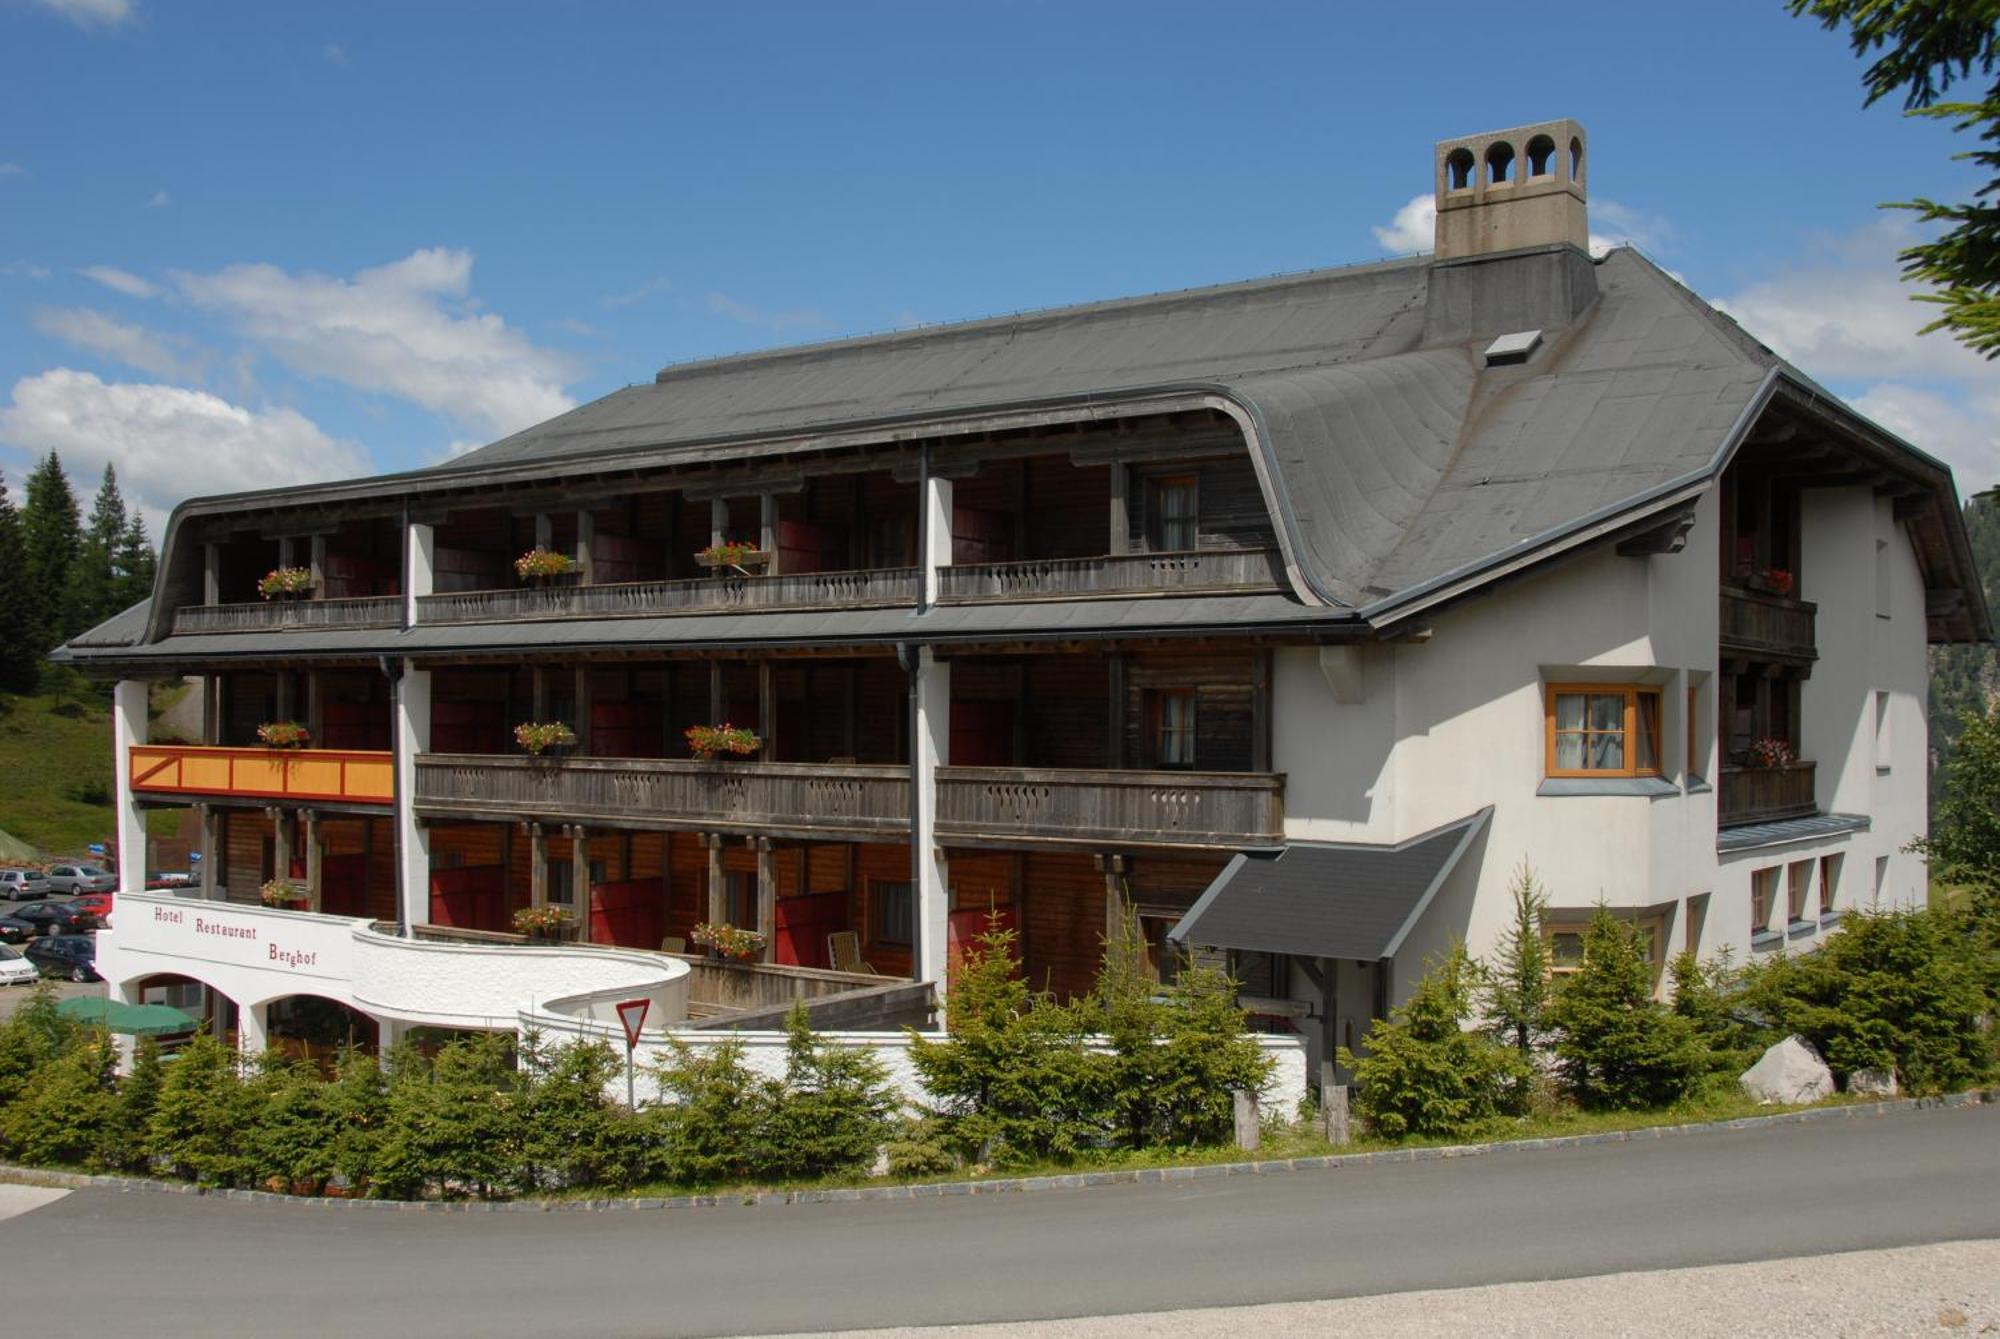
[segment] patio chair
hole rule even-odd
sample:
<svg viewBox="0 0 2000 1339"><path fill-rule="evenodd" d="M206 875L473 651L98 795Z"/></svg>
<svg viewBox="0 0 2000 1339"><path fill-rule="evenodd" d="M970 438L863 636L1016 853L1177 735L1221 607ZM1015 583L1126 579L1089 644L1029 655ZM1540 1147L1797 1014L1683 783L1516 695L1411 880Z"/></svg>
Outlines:
<svg viewBox="0 0 2000 1339"><path fill-rule="evenodd" d="M873 975L877 973L873 966L861 958L858 934L852 930L830 933L827 937L828 955L832 970L853 973Z"/></svg>
<svg viewBox="0 0 2000 1339"><path fill-rule="evenodd" d="M663 936L659 949L664 952L681 954L687 952L687 941L685 937L674 935Z"/></svg>

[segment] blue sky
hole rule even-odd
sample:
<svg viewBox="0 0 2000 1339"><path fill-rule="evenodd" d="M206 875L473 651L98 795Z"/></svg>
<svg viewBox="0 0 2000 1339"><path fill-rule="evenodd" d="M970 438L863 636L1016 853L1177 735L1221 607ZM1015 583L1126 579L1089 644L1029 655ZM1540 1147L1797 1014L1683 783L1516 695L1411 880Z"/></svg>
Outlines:
<svg viewBox="0 0 2000 1339"><path fill-rule="evenodd" d="M1589 128L1594 232L1638 246L1887 425L1955 464L1965 493L2000 481L2000 372L1939 336L1914 338L1925 313L1898 284L1894 254L1908 226L1876 204L1921 194L1959 199L1977 183L1945 129L1861 104L1860 66L1841 38L1788 16L1779 0L1640 6L1517 4L564 4L284 5L154 0L0 0L0 468L17 494L28 461L53 446L86 494L108 459L155 525L182 496L431 464L691 357L1375 259L1429 243L1422 208L1436 139L1567 114Z"/></svg>

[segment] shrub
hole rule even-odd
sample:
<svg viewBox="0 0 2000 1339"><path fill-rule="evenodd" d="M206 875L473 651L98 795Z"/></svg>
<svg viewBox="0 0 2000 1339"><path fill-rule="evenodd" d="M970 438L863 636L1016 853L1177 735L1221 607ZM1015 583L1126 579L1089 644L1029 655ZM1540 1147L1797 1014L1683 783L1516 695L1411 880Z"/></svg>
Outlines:
<svg viewBox="0 0 2000 1339"><path fill-rule="evenodd" d="M523 1100L510 1037L490 1034L448 1042L429 1060L407 1042L392 1054L384 1124L376 1161L374 1189L393 1198L491 1196L513 1184L521 1158Z"/></svg>
<svg viewBox="0 0 2000 1339"><path fill-rule="evenodd" d="M1272 1063L1244 1028L1244 1012L1236 1005L1234 984L1219 970L1185 961L1164 993L1145 969L1144 947L1135 916L1128 913L1117 936L1107 942L1086 1022L1109 1043L1110 1053L1099 1060L1107 1123L1128 1148L1225 1142L1233 1133L1233 1090L1263 1091L1269 1081Z"/></svg>
<svg viewBox="0 0 2000 1339"><path fill-rule="evenodd" d="M1849 914L1842 928L1813 953L1773 958L1747 973L1745 999L1783 1032L1796 1033L1814 1045L1841 1080L1858 1069L1894 1070L1910 1092L1931 1093L1963 1087L1990 1076L1994 1070L1993 1041L1981 1022L1995 1007L1992 957L1973 910L1946 908Z"/></svg>
<svg viewBox="0 0 2000 1339"><path fill-rule="evenodd" d="M339 1125L327 1084L312 1064L285 1059L280 1052L271 1051L260 1061L260 1073L253 1085L262 1099L258 1119L249 1132L246 1151L253 1164L252 1181L281 1193L320 1194L336 1171L334 1152Z"/></svg>
<svg viewBox="0 0 2000 1339"><path fill-rule="evenodd" d="M381 1066L375 1056L350 1048L340 1053L333 1081L328 1086L327 1099L334 1123L330 1151L332 1167L354 1193L366 1192L375 1175L388 1111L388 1082Z"/></svg>
<svg viewBox="0 0 2000 1339"><path fill-rule="evenodd" d="M754 1161L765 1102L764 1088L744 1063L741 1043L732 1037L711 1048L700 1049L672 1040L672 1058L657 1070L661 1094L670 1103L649 1114L664 1144L663 1153L668 1178L686 1184L713 1184L747 1178Z"/></svg>
<svg viewBox="0 0 2000 1339"><path fill-rule="evenodd" d="M895 1178L909 1179L939 1176L955 1171L960 1164L948 1145L941 1122L936 1117L924 1116L902 1121L885 1148L888 1175Z"/></svg>
<svg viewBox="0 0 2000 1339"><path fill-rule="evenodd" d="M1494 962L1478 964L1476 996L1491 1036L1514 1046L1522 1056L1529 1057L1543 1025L1550 993L1549 975L1550 957L1543 924L1549 897L1524 859L1512 883L1513 919L1500 941Z"/></svg>
<svg viewBox="0 0 2000 1339"><path fill-rule="evenodd" d="M34 985L29 995L0 1028L0 1110L14 1101L39 1068L67 1052L81 1042L82 1029L56 1012L55 988L45 982Z"/></svg>
<svg viewBox="0 0 2000 1339"><path fill-rule="evenodd" d="M1355 1077L1354 1110L1374 1132L1388 1138L1458 1134L1517 1107L1525 1098L1529 1068L1517 1051L1461 1024L1470 1011L1472 971L1463 945L1454 945L1443 959L1431 959L1407 1001L1386 1022L1376 1021L1369 1034L1370 1054L1358 1059L1343 1047L1339 1052L1340 1063L1353 1069Z"/></svg>
<svg viewBox="0 0 2000 1339"><path fill-rule="evenodd" d="M237 1053L204 1031L191 1040L164 1074L149 1129L152 1151L174 1176L213 1186L240 1186L250 1178L254 1165L245 1148L257 1115L258 1094L243 1082Z"/></svg>
<svg viewBox="0 0 2000 1339"><path fill-rule="evenodd" d="M1674 1013L1653 998L1648 944L1640 929L1614 919L1607 908L1599 906L1585 935L1583 964L1557 989L1546 1019L1558 1034L1554 1049L1564 1085L1579 1104L1590 1109L1634 1109L1669 1106L1685 1097L1708 1068L1709 1059L1691 1019Z"/></svg>
<svg viewBox="0 0 2000 1339"><path fill-rule="evenodd" d="M529 1083L523 1129L523 1162L519 1180L526 1191L550 1186L571 1189L598 1187L625 1188L644 1180L649 1169L646 1141L630 1110L606 1097L606 1089L624 1065L608 1044L600 1041L570 1043L546 1052L537 1044L526 1055Z"/></svg>
<svg viewBox="0 0 2000 1339"><path fill-rule="evenodd" d="M886 1069L871 1050L830 1045L813 1034L803 1004L796 1002L787 1019L787 1066L783 1081L768 1081L762 1119L754 1143L754 1175L779 1180L814 1178L868 1167L890 1135L893 1115L901 1103L886 1084Z"/></svg>
<svg viewBox="0 0 2000 1339"><path fill-rule="evenodd" d="M935 1104L951 1142L965 1156L996 1163L1069 1159L1103 1140L1101 1089L1103 1066L1085 1051L1084 1011L1033 995L1018 975L1013 949L1015 934L994 924L958 963L957 974L946 1000L946 1038L937 1041L912 1033L912 1061Z"/></svg>
<svg viewBox="0 0 2000 1339"><path fill-rule="evenodd" d="M1716 958L1701 960L1690 949L1675 956L1667 968L1673 984L1672 1013L1688 1022L1707 1057L1707 1067L1712 1073L1734 1075L1751 1066L1770 1041L1767 1021L1749 1012L1741 997L1743 972L1735 968L1726 950Z"/></svg>
<svg viewBox="0 0 2000 1339"><path fill-rule="evenodd" d="M13 1157L29 1165L82 1166L95 1160L117 1102L112 1075L116 1056L108 1035L97 1031L35 1069L11 1104L0 1115L0 1142Z"/></svg>
<svg viewBox="0 0 2000 1339"><path fill-rule="evenodd" d="M163 1068L157 1039L148 1036L138 1038L130 1071L118 1082L116 1100L104 1129L94 1162L107 1170L143 1174L152 1169L151 1123L163 1082Z"/></svg>

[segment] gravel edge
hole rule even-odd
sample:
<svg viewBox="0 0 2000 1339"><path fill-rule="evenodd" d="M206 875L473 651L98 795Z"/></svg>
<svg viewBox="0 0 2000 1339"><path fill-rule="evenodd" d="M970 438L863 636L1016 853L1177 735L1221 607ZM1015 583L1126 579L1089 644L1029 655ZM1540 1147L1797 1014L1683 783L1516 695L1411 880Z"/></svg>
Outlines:
<svg viewBox="0 0 2000 1339"><path fill-rule="evenodd" d="M0 1164L0 1182L64 1189L90 1188L197 1196L232 1201L346 1211L453 1213L484 1212L542 1213L669 1210L731 1206L759 1206L912 1200L958 1196L990 1196L1124 1184L1145 1184L1459 1159L1503 1153L1622 1143L1824 1121L1875 1118L1898 1113L2000 1104L2000 1087L1932 1097L1837 1105L1722 1121L1648 1127L1588 1134L1297 1158L894 1186L661 1197L634 1196L599 1199L524 1199L505 1201L407 1201L295 1196L257 1190L211 1188L150 1178L72 1173Z"/></svg>

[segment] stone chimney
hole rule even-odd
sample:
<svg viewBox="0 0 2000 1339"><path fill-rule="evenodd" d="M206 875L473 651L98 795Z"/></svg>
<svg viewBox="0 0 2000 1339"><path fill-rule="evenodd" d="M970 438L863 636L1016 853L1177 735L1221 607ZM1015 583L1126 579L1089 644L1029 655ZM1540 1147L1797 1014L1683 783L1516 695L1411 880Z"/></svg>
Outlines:
<svg viewBox="0 0 2000 1339"><path fill-rule="evenodd" d="M1542 331L1567 326L1588 310L1597 298L1596 268L1589 257L1586 197L1587 141L1581 124L1565 119L1442 141L1435 150L1435 244L1426 303L1425 341L1437 344L1511 336L1531 351ZM1505 362L1529 361L1526 357L1507 356Z"/></svg>
<svg viewBox="0 0 2000 1339"><path fill-rule="evenodd" d="M1445 261L1562 243L1587 251L1587 136L1581 124L1564 119L1438 142L1435 153L1435 260Z"/></svg>

